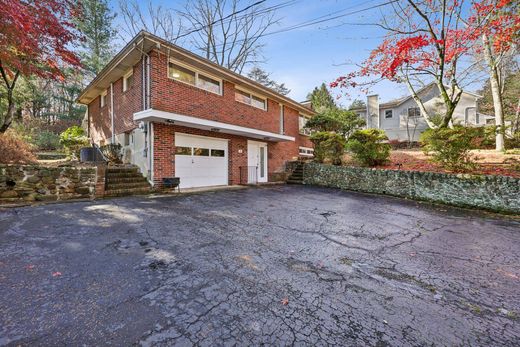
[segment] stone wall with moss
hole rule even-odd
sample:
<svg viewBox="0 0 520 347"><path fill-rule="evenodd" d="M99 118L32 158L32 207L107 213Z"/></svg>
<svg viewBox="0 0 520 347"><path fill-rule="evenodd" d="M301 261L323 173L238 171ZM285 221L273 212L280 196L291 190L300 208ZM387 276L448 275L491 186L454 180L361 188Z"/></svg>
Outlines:
<svg viewBox="0 0 520 347"><path fill-rule="evenodd" d="M0 164L0 204L14 204L26 202L43 201L54 201L76 199L91 199L95 198L96 178L97 167L77 167L73 166L55 167L46 167L38 165L8 165Z"/></svg>
<svg viewBox="0 0 520 347"><path fill-rule="evenodd" d="M478 208L500 212L513 213L520 213L520 179L502 176L452 174L375 169L369 168L345 167L312 163L307 163L304 167L304 184L317 185L370 193L383 194L407 198L447 204L456 206Z"/></svg>

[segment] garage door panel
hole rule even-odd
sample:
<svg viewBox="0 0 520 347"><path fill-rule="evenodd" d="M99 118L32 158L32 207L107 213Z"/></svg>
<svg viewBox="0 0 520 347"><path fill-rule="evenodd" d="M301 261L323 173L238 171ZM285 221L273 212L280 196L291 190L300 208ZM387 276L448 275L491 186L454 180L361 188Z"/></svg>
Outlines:
<svg viewBox="0 0 520 347"><path fill-rule="evenodd" d="M194 149L193 154L197 153L205 155L175 155L175 164L176 176L181 178L181 188L198 187L218 185L228 185L228 144L226 140L217 139L208 137L191 136L184 134L176 133L175 138L175 142L176 146L189 147ZM224 151L224 156L212 156L204 154L211 154L211 149L216 150ZM222 152L214 152L218 155L222 155Z"/></svg>

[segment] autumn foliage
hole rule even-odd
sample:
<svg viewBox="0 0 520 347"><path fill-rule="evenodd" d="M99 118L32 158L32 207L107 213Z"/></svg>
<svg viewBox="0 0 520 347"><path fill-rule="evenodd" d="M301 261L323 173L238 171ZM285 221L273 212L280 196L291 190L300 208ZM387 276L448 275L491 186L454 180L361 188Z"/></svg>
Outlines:
<svg viewBox="0 0 520 347"><path fill-rule="evenodd" d="M67 0L34 0L30 1L12 0L0 0L0 55L0 65L9 77L13 78L16 73L26 76L36 76L53 79L63 77L60 66L67 65L79 66L79 59L70 46L78 39L70 19L77 14L72 2Z"/></svg>
<svg viewBox="0 0 520 347"><path fill-rule="evenodd" d="M36 161L32 146L25 141L20 137L10 130L4 134L0 134L0 149L1 147L0 163L4 164L15 163L32 163Z"/></svg>

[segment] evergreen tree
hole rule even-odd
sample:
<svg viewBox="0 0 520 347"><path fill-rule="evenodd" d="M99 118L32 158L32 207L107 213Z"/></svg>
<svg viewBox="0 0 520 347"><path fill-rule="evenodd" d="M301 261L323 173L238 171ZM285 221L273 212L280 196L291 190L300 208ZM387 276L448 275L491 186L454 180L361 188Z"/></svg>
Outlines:
<svg viewBox="0 0 520 347"><path fill-rule="evenodd" d="M348 108L349 110L361 108L366 108L366 103L362 100L358 99L354 99Z"/></svg>
<svg viewBox="0 0 520 347"><path fill-rule="evenodd" d="M330 93L324 82L320 87L315 87L313 91L309 93L307 97L311 102L313 109L317 112L323 112L324 110L337 108L334 98Z"/></svg>
<svg viewBox="0 0 520 347"><path fill-rule="evenodd" d="M76 19L75 23L78 29L84 37L82 44L82 49L80 56L85 69L93 76L100 72L101 70L112 57L114 53L114 40L116 32L113 26L113 20L116 16L111 11L106 0L78 0L78 4L82 12L80 18Z"/></svg>
<svg viewBox="0 0 520 347"><path fill-rule="evenodd" d="M270 78L270 74L265 71L259 67L253 67L246 77L248 77L265 86L272 89L277 92L283 95L287 95L290 91L285 85L284 83L278 83Z"/></svg>

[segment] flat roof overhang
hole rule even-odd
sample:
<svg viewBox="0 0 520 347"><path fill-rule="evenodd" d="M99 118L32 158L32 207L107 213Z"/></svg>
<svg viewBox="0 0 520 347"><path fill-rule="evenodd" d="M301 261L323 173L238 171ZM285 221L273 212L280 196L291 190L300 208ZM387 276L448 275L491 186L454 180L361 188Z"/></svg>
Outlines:
<svg viewBox="0 0 520 347"><path fill-rule="evenodd" d="M274 142L295 141L294 137L284 135L251 128L234 125L221 122L203 119L195 117L168 112L152 109L148 109L134 114L134 121L142 121L155 122L182 126L223 133L236 135L268 141Z"/></svg>

